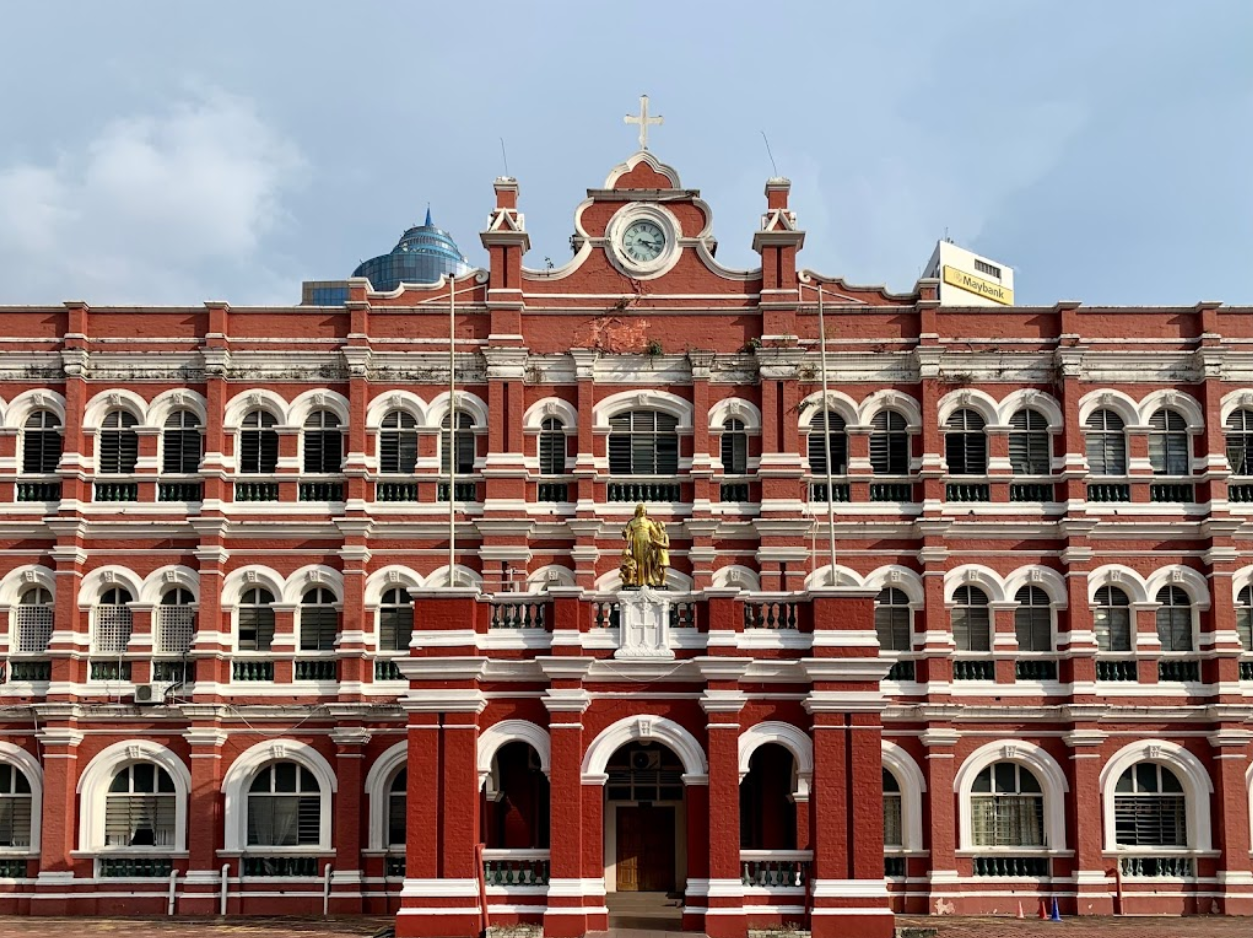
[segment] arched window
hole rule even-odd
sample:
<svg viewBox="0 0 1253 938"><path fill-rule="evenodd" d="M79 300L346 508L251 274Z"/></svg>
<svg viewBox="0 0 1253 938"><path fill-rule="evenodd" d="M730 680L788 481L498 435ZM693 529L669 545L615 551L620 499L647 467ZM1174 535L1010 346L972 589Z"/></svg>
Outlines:
<svg viewBox="0 0 1253 938"><path fill-rule="evenodd" d="M318 410L309 414L304 424L303 437L303 472L311 474L332 474L341 472L343 458L343 438L338 416L330 411Z"/></svg>
<svg viewBox="0 0 1253 938"><path fill-rule="evenodd" d="M1179 780L1169 768L1151 762L1141 762L1129 767L1116 782L1114 802L1116 845L1121 846L1146 847L1184 847L1188 845L1186 796Z"/></svg>
<svg viewBox="0 0 1253 938"><path fill-rule="evenodd" d="M831 466L831 475L844 475L847 470L848 449L846 427L846 421L839 415L826 410L814 415L809 425L808 444L808 455L811 473L816 477L827 473L825 433L829 439Z"/></svg>
<svg viewBox="0 0 1253 938"><path fill-rule="evenodd" d="M729 418L723 422L720 445L724 475L744 475L747 471L748 449L748 436L745 423L738 418Z"/></svg>
<svg viewBox="0 0 1253 938"><path fill-rule="evenodd" d="M611 416L608 449L611 475L677 475L679 459L679 439L677 431L677 418L668 414L652 411L631 411Z"/></svg>
<svg viewBox="0 0 1253 938"><path fill-rule="evenodd" d="M188 411L178 411L170 415L165 422L162 437L162 472L168 474L193 474L198 472L203 453L203 436L198 416Z"/></svg>
<svg viewBox="0 0 1253 938"><path fill-rule="evenodd" d="M950 475L985 475L987 470L987 444L985 432L985 421L981 415L971 409L961 409L950 415L946 423L945 442L946 461Z"/></svg>
<svg viewBox="0 0 1253 938"><path fill-rule="evenodd" d="M135 848L173 847L176 839L176 815L177 797L173 781L164 768L149 762L135 762L120 769L113 777L106 797L105 816L105 848Z"/></svg>
<svg viewBox="0 0 1253 938"><path fill-rule="evenodd" d="M1022 409L1011 416L1011 431L1009 437L1009 450L1011 465L1014 473L1020 475L1049 475L1051 470L1051 446L1047 419L1034 409Z"/></svg>
<svg viewBox="0 0 1253 938"><path fill-rule="evenodd" d="M50 591L42 587L35 587L25 591L21 596L16 611L16 649L19 653L42 654L46 652L54 629L54 600Z"/></svg>
<svg viewBox="0 0 1253 938"><path fill-rule="evenodd" d="M416 465L418 450L417 420L413 415L403 411L392 411L384 417L379 438L379 456L380 472L386 474L408 474L413 472Z"/></svg>
<svg viewBox="0 0 1253 938"><path fill-rule="evenodd" d="M1126 474L1127 466L1125 427L1123 420L1114 411L1102 409L1091 413L1085 424L1085 445L1090 474L1098 476L1121 476Z"/></svg>
<svg viewBox="0 0 1253 938"><path fill-rule="evenodd" d="M901 787L894 774L886 769L882 769L884 830L884 847L903 848L903 799Z"/></svg>
<svg viewBox="0 0 1253 938"><path fill-rule="evenodd" d="M471 416L460 411L457 415L457 431L455 435L456 462L454 471L458 474L468 474L473 472L476 449L475 436L473 432L474 422ZM441 473L450 473L451 458L454 435L452 431L451 414L446 414L441 423L440 449Z"/></svg>
<svg viewBox="0 0 1253 938"><path fill-rule="evenodd" d="M962 652L987 651L991 649L990 639L991 633L990 622L989 601L987 595L979 588L967 586L961 586L954 592L954 605L951 611L951 625L957 649Z"/></svg>
<svg viewBox="0 0 1253 938"><path fill-rule="evenodd" d="M238 634L237 649L245 651L270 651L275 629L275 615L272 606L274 599L273 594L267 589L257 587L244 591L237 609L238 621Z"/></svg>
<svg viewBox="0 0 1253 938"><path fill-rule="evenodd" d="M1166 652L1187 652L1193 650L1193 619L1191 602L1187 593L1178 587L1169 586L1161 588L1156 597L1156 602L1160 604L1156 614L1156 627L1162 650Z"/></svg>
<svg viewBox="0 0 1253 938"><path fill-rule="evenodd" d="M1041 587L1025 586L1018 590L1015 599L1018 605L1015 611L1015 628L1019 650L1033 652L1053 651L1052 609L1048 595Z"/></svg>
<svg viewBox="0 0 1253 938"><path fill-rule="evenodd" d="M1162 409L1153 414L1150 419L1149 446L1150 463L1155 474L1177 476L1190 474L1190 444L1187 423L1183 416L1174 410Z"/></svg>
<svg viewBox="0 0 1253 938"><path fill-rule="evenodd" d="M188 590L180 587L164 593L157 610L157 621L155 653L159 655L169 655L186 656L190 651L194 639L196 615L194 595Z"/></svg>
<svg viewBox="0 0 1253 938"><path fill-rule="evenodd" d="M33 797L29 780L17 767L0 762L0 848L29 848L31 844Z"/></svg>
<svg viewBox="0 0 1253 938"><path fill-rule="evenodd" d="M548 417L541 422L541 431L538 437L538 445L539 471L541 476L560 476L566 473L566 436L562 422L558 418Z"/></svg>
<svg viewBox="0 0 1253 938"><path fill-rule="evenodd" d="M115 655L125 653L132 634L132 613L128 604L133 601L131 594L125 588L111 588L103 593L94 610L93 653L104 655Z"/></svg>
<svg viewBox="0 0 1253 938"><path fill-rule="evenodd" d="M408 651L414 622L413 605L407 591L402 589L391 589L383 594L379 609L379 651Z"/></svg>
<svg viewBox="0 0 1253 938"><path fill-rule="evenodd" d="M1039 782L1027 768L1012 762L998 762L982 770L975 778L971 792L971 838L974 846L1044 847L1043 817L1043 793Z"/></svg>
<svg viewBox="0 0 1253 938"><path fill-rule="evenodd" d="M107 414L103 423L99 438L99 473L104 474L129 474L134 472L138 457L138 435L135 429L138 422L137 418L127 411L115 410Z"/></svg>
<svg viewBox="0 0 1253 938"><path fill-rule="evenodd" d="M1123 652L1132 650L1132 635L1129 599L1124 591L1116 587L1104 586L1096 591L1093 613L1094 625L1099 651Z"/></svg>
<svg viewBox="0 0 1253 938"><path fill-rule="evenodd" d="M407 789L407 769L402 767L392 780L388 794L388 806L387 845L393 847L404 847L406 843L407 815L406 803Z"/></svg>
<svg viewBox="0 0 1253 938"><path fill-rule="evenodd" d="M871 466L875 475L908 475L910 464L910 441L905 417L894 410L884 410L877 413L872 420L872 428L869 440Z"/></svg>
<svg viewBox="0 0 1253 938"><path fill-rule="evenodd" d="M1240 590L1237 598L1236 619L1237 631L1241 645L1245 652L1253 651L1253 586L1246 586Z"/></svg>
<svg viewBox="0 0 1253 938"><path fill-rule="evenodd" d="M1253 410L1239 409L1229 415L1226 422L1226 449L1227 459L1235 476L1253 476Z"/></svg>
<svg viewBox="0 0 1253 938"><path fill-rule="evenodd" d="M260 771L250 786L247 797L247 845L252 846L284 847L315 846L321 842L321 789L313 773L295 762L283 761L268 765Z"/></svg>
<svg viewBox="0 0 1253 938"><path fill-rule="evenodd" d="M875 610L875 625L879 643L882 650L907 651L911 650L912 632L912 613L907 595L900 589L888 587L881 590L876 599Z"/></svg>
<svg viewBox="0 0 1253 938"><path fill-rule="evenodd" d="M59 419L55 414L49 411L40 410L33 413L26 420L23 431L23 472L27 474L51 474L57 470L63 447L63 436Z"/></svg>
<svg viewBox="0 0 1253 938"><path fill-rule="evenodd" d="M338 631L339 613L335 606L337 601L334 593L324 588L312 588L303 595L300 611L300 650L305 651L332 651Z"/></svg>
<svg viewBox="0 0 1253 938"><path fill-rule="evenodd" d="M276 428L277 420L273 415L265 411L255 410L245 416L240 433L240 454L239 471L244 474L272 474L276 470L279 448L279 438Z"/></svg>

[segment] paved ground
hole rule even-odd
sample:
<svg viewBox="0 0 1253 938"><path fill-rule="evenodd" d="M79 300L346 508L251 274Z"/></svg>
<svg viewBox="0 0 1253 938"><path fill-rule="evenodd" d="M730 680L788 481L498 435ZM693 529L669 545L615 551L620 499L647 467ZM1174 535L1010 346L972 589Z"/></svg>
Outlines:
<svg viewBox="0 0 1253 938"><path fill-rule="evenodd" d="M198 919L86 918L0 917L0 938L66 938L70 936L125 936L129 938L192 938L224 936L243 938L368 938L391 923L391 918L313 919L306 918L230 919L214 922ZM1248 918L1202 917L1172 918L1070 918L1058 923L1030 919L1020 920L996 917L901 917L897 919L898 927L935 929L935 938L1055 938L1060 935L1071 938L1248 938L1253 934L1253 921ZM657 932L617 930L606 934L630 938L640 938Z"/></svg>

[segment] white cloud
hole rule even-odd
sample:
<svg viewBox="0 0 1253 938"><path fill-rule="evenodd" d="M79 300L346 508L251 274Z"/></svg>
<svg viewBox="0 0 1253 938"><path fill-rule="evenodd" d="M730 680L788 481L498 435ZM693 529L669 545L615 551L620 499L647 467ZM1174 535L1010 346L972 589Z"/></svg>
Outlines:
<svg viewBox="0 0 1253 938"><path fill-rule="evenodd" d="M273 281L262 252L263 239L285 220L281 197L304 180L306 166L296 146L262 122L249 100L212 91L160 114L137 115L112 121L78 151L64 154L51 166L15 165L0 168L0 275L5 285L3 302L40 302L75 296L97 304L133 301L194 303L212 293L210 268L224 263L254 269L259 282Z"/></svg>

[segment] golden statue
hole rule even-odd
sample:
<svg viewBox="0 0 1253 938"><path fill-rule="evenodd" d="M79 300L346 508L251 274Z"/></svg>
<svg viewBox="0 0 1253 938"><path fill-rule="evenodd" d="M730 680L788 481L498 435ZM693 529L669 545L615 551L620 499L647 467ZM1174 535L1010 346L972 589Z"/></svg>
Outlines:
<svg viewBox="0 0 1253 938"><path fill-rule="evenodd" d="M645 506L641 503L636 506L634 517L623 530L623 536L627 543L623 549L620 571L623 587L664 587L667 568L669 564L669 541L664 524L648 518Z"/></svg>

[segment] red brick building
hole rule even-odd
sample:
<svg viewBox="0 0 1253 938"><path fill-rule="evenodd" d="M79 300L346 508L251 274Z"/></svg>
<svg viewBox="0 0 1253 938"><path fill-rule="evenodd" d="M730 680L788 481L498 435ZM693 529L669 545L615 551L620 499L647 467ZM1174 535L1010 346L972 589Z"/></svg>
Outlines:
<svg viewBox="0 0 1253 938"><path fill-rule="evenodd" d="M729 936L780 921L807 923L817 935L889 935L894 912L1004 912L1056 898L1062 913L1253 913L1250 837L1253 571L1246 520L1253 495L1253 311L1203 302L1192 308L976 307L941 305L937 279L900 296L800 268L804 236L784 179L769 180L754 271L719 265L709 206L648 152L637 153L575 209L574 258L557 269L529 270L516 181L501 178L485 232L489 269L383 292L351 279L343 304L263 308L0 307L0 661L0 914L398 912L398 935L473 935L488 923L535 922L557 936L601 928L617 891L668 890L684 896L684 927ZM666 525L672 547L663 628L642 651L623 644L617 592L622 528L639 502ZM816 313L823 292L830 391L823 397ZM833 503L836 563L828 556L827 503Z"/></svg>

